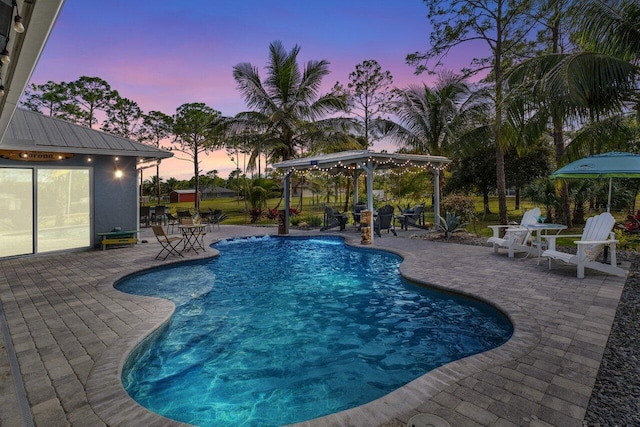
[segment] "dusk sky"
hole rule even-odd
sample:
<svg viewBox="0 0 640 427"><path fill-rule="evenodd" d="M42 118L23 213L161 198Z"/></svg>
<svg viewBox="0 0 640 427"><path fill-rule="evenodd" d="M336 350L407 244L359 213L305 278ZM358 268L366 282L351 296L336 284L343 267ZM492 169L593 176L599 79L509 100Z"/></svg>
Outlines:
<svg viewBox="0 0 640 427"><path fill-rule="evenodd" d="M410 83L430 82L434 79L426 74L415 76L413 68L405 64L407 53L427 50L430 30L426 4L421 0L254 0L230 1L208 0L182 0L178 1L144 0L135 2L119 0L104 2L81 0L66 0L30 83L72 81L84 75L104 79L123 96L137 102L145 113L156 109L172 116L182 103L203 102L228 117L247 109L232 77L232 66L242 62L249 62L258 67L263 78L270 42L281 40L288 51L296 45L302 47L298 58L301 65L310 60L328 59L331 73L324 80L322 93L328 91L337 80L346 85L349 73L363 60L374 59L394 76L394 86L403 87ZM189 162L173 159L162 162L161 173L164 178L188 179L193 176L193 167ZM224 150L212 154L200 164L204 173L216 169L225 178L235 167ZM469 63L470 58L450 59L447 67L455 71ZM374 149L389 148L374 145Z"/></svg>

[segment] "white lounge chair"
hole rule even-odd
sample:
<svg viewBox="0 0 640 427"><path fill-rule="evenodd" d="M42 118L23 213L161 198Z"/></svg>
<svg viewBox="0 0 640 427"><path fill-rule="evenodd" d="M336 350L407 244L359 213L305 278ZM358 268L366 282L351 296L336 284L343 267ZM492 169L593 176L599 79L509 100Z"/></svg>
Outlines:
<svg viewBox="0 0 640 427"><path fill-rule="evenodd" d="M610 213L603 213L588 219L581 235L551 235L543 236L548 242L548 249L542 253L542 257L548 257L549 269L551 269L552 258L570 264L577 265L577 278L584 278L584 267L614 275L624 277L626 274L625 270L617 267L616 254L616 244L618 241L614 239L615 235L612 230L615 224L615 219ZM572 254L563 252L556 250L556 239L560 237L578 237L581 239L573 242L577 245L577 254ZM595 260L606 244L609 246L609 264Z"/></svg>
<svg viewBox="0 0 640 427"><path fill-rule="evenodd" d="M487 243L493 244L494 252L498 253L500 248L506 248L508 251L508 257L513 258L516 251L521 252L530 252L530 247L526 245L531 233L526 225L535 224L541 213L537 207L525 212L519 225L497 225L489 226L493 231L493 236L488 239ZM499 235L501 229L505 229L505 233L503 237Z"/></svg>

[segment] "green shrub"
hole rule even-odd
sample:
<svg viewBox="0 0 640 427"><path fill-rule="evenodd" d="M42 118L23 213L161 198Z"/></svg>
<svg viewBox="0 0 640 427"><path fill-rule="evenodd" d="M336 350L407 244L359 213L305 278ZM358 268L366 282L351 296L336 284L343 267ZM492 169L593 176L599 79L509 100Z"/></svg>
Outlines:
<svg viewBox="0 0 640 427"><path fill-rule="evenodd" d="M471 222L475 220L476 216L475 203L473 198L459 194L450 194L444 198L442 205L447 214L450 212L456 216L460 217L463 222Z"/></svg>
<svg viewBox="0 0 640 427"><path fill-rule="evenodd" d="M307 217L307 223L308 223L310 227L318 227L322 225L323 220L321 216L315 215L311 215Z"/></svg>

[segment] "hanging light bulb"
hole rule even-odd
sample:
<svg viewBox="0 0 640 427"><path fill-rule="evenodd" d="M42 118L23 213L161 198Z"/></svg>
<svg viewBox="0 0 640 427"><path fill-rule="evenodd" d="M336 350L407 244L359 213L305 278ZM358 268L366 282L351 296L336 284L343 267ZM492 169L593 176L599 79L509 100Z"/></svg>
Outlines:
<svg viewBox="0 0 640 427"><path fill-rule="evenodd" d="M0 62L2 62L4 64L9 64L11 60L8 50L5 48L0 54Z"/></svg>
<svg viewBox="0 0 640 427"><path fill-rule="evenodd" d="M5 94L5 90L4 85L0 84L0 97L3 97Z"/></svg>
<svg viewBox="0 0 640 427"><path fill-rule="evenodd" d="M14 29L17 33L21 33L25 31L25 27L22 23L22 17L19 15L18 10L18 5L16 0L12 0L12 6L15 10L14 23L13 27Z"/></svg>
<svg viewBox="0 0 640 427"><path fill-rule="evenodd" d="M16 33L23 33L25 30L25 28L22 22L22 18L20 15L16 14L14 18L14 23L13 27L15 32L16 30Z"/></svg>

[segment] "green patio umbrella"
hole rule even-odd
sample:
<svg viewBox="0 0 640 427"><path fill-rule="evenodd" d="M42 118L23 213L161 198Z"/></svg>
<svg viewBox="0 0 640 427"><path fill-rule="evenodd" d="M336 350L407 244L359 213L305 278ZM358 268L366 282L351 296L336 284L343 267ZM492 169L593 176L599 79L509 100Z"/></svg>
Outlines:
<svg viewBox="0 0 640 427"><path fill-rule="evenodd" d="M609 187L607 207L607 212L610 212L612 181L613 178L640 178L640 154L621 152L609 152L607 153L590 156L573 162L559 169L551 174L551 179L560 178L572 179L593 178L609 178Z"/></svg>

